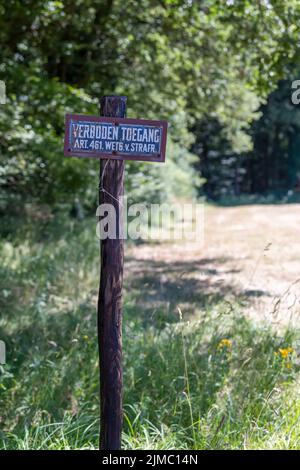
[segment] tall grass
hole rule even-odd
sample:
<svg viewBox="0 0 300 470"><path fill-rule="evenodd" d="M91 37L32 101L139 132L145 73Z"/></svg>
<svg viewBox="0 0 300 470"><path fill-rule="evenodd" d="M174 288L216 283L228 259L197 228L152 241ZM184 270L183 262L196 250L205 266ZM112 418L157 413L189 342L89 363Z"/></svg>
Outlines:
<svg viewBox="0 0 300 470"><path fill-rule="evenodd" d="M148 317L149 312L140 307L145 287L128 292L125 280L124 317L124 421L123 446L129 449L243 449L263 448L300 449L300 418L298 342L298 331L275 331L262 324L256 324L243 316L240 302L232 304L230 310L224 301L199 307L192 318L188 306ZM0 447L6 449L73 449L96 448L98 440L99 412L97 341L96 336L96 301L98 282L98 243L95 236L94 220L75 222L56 215L54 219L32 225L32 221L20 224L17 231L5 231L0 242L1 265L0 270L0 338L7 343L7 364L1 368L0 380L1 418Z"/></svg>

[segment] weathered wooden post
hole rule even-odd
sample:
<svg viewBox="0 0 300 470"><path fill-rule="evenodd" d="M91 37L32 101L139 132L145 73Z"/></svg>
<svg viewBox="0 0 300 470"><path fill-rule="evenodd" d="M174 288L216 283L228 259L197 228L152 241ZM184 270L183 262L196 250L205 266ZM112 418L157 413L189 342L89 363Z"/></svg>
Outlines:
<svg viewBox="0 0 300 470"><path fill-rule="evenodd" d="M101 408L100 431L100 450L119 450L121 443L122 413L122 294L124 251L124 243L122 229L123 211L121 197L124 192L124 160L132 160L164 163L165 159L167 132L167 122L151 120L125 118L126 110L126 96L106 96L101 99L101 116L90 116L75 114L66 114L66 128L64 144L64 153L66 157L97 158L101 160L100 167L99 205L109 204L113 207L116 217L116 232L113 237L104 237L101 241L101 265L100 284L98 302L98 334L100 369L100 394Z"/></svg>
<svg viewBox="0 0 300 470"><path fill-rule="evenodd" d="M114 206L116 213L116 225L117 233L116 239L105 238L101 242L101 268L98 304L98 334L100 369L100 394L101 406L100 433L100 449L111 450L120 449L121 443L122 415L122 290L123 278L124 244L122 237L118 232L119 228L119 221L122 216L122 209L120 198L124 192L124 160L111 160L102 159L100 163L100 180L99 203L103 204L108 203ZM100 115L107 117L119 117L124 118L126 114L126 96L106 96L101 99L101 106Z"/></svg>

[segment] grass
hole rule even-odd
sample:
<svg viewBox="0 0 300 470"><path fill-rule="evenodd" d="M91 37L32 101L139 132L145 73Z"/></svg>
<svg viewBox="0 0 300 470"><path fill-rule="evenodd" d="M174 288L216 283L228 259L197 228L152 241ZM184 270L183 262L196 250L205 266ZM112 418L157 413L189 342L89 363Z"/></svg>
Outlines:
<svg viewBox="0 0 300 470"><path fill-rule="evenodd" d="M145 290L143 279L131 290L130 273L125 285L124 312L124 422L123 447L127 449L300 449L299 348L299 332L286 327L277 331L243 316L243 304L237 299L229 305L221 298L212 302L207 297L190 316L188 304L149 315L149 310L141 307ZM95 234L95 220L73 221L58 213L53 219L19 220L17 229L8 219L2 226L0 280L0 338L7 344L7 364L1 368L0 383L1 415L0 449L92 449L97 447L99 421L97 340L96 335L96 303L99 273L98 244Z"/></svg>

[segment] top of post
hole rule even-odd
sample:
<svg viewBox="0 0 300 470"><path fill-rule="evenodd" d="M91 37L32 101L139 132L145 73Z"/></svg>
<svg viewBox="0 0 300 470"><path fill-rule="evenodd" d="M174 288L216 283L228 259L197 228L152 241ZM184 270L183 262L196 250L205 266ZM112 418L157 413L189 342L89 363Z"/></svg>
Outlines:
<svg viewBox="0 0 300 470"><path fill-rule="evenodd" d="M112 95L110 96L103 96L100 101L100 113L102 116L109 117L126 117L126 107L127 97L125 96L116 96Z"/></svg>

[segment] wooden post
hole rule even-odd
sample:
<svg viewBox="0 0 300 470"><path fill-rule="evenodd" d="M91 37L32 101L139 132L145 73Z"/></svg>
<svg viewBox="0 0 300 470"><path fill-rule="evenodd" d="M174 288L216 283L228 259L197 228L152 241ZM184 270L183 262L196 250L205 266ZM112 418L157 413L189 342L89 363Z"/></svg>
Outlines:
<svg viewBox="0 0 300 470"><path fill-rule="evenodd" d="M101 268L98 304L98 335L100 370L100 401L101 405L100 434L100 450L118 450L121 446L122 414L122 290L123 278L124 244L123 239L118 237L119 221L122 217L122 207L118 202L124 191L124 160L107 160L100 160L100 181L99 204L105 203L112 204L116 210L117 230L117 239L106 239L101 241ZM101 116L112 117L126 117L126 96L106 96L101 99Z"/></svg>

